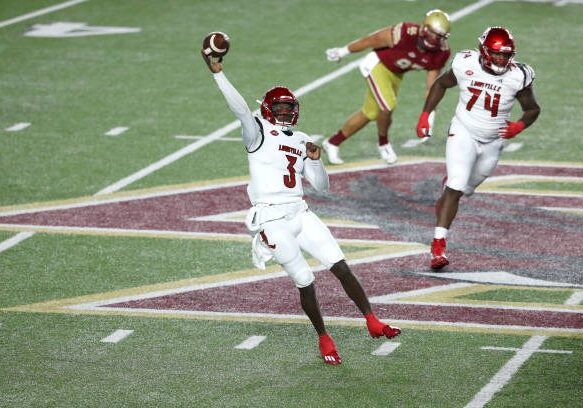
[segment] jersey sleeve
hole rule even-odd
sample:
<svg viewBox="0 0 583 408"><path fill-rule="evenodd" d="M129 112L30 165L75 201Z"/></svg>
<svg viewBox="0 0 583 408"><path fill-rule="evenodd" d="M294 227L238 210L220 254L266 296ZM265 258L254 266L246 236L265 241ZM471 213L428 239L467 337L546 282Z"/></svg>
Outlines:
<svg viewBox="0 0 583 408"><path fill-rule="evenodd" d="M526 88L530 86L534 83L535 77L535 73L533 69L528 65L523 63L517 63L518 68L519 68L523 75L523 80L522 89Z"/></svg>
<svg viewBox="0 0 583 408"><path fill-rule="evenodd" d="M401 40L404 23L401 22L392 27L392 34L393 46L398 45Z"/></svg>
<svg viewBox="0 0 583 408"><path fill-rule="evenodd" d="M409 22L401 22L393 27L393 46L394 46L402 42L407 44L411 42L411 41L415 42L419 33L419 27L417 24Z"/></svg>
<svg viewBox="0 0 583 408"><path fill-rule="evenodd" d="M222 71L213 75L219 89L223 95L230 109L241 122L242 128L242 135L244 143L248 151L255 151L263 140L262 134L262 130L257 122L244 99L236 89L230 82Z"/></svg>
<svg viewBox="0 0 583 408"><path fill-rule="evenodd" d="M451 69L453 72L455 76L459 83L459 81L461 76L465 71L466 70L464 66L464 60L468 58L468 55L470 55L471 51L467 50L465 51L461 51L457 53L456 54L453 59L451 65Z"/></svg>

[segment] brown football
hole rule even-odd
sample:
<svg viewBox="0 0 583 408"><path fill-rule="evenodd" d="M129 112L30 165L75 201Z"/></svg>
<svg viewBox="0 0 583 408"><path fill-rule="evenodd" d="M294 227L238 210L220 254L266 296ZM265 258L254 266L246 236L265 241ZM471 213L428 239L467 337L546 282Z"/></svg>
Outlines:
<svg viewBox="0 0 583 408"><path fill-rule="evenodd" d="M230 43L228 35L224 33L220 32L211 32L204 38L203 43L203 52L208 56L216 58L220 58L224 57L227 53L229 49Z"/></svg>

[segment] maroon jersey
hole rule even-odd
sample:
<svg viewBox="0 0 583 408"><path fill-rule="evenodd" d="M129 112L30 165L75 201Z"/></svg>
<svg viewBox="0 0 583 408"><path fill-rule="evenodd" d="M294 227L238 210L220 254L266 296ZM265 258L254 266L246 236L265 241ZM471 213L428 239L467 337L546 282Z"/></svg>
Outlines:
<svg viewBox="0 0 583 408"><path fill-rule="evenodd" d="M403 22L394 26L392 30L393 47L387 47L374 50L383 64L391 71L397 74L401 74L413 69L418 70L428 70L441 69L447 61L450 55L450 50L446 42L440 50L432 52L423 51L418 48L420 27L417 23Z"/></svg>

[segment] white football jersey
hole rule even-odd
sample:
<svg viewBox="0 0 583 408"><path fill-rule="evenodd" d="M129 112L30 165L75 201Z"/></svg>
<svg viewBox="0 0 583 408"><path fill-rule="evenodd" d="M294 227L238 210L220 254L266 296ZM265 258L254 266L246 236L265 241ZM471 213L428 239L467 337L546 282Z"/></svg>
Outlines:
<svg viewBox="0 0 583 408"><path fill-rule="evenodd" d="M251 181L247 189L250 201L254 205L259 203L276 204L296 202L303 199L302 177L306 155L306 142L314 142L307 134L295 130L283 131L280 126L276 126L261 118L255 117L261 133L258 137L262 140L258 148L253 151L248 151L248 157L250 176Z"/></svg>
<svg viewBox="0 0 583 408"><path fill-rule="evenodd" d="M475 50L466 50L457 53L452 62L452 70L457 80L460 92L455 114L455 118L467 128L475 139L483 142L487 142L498 138L498 130L505 125L510 115L517 93L532 84L535 76L534 72L530 66L516 62L512 63L508 71L500 75L490 74L483 69L480 63L480 53Z"/></svg>

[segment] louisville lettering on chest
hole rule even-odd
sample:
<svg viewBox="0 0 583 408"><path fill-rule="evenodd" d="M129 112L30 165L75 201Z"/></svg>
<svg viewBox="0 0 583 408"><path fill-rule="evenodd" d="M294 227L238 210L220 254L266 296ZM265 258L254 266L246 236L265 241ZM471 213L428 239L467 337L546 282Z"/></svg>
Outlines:
<svg viewBox="0 0 583 408"><path fill-rule="evenodd" d="M477 88L481 88L491 90L495 92L500 92L500 91L502 87L500 86L487 83L479 81L476 81L472 80L470 86Z"/></svg>
<svg viewBox="0 0 583 408"><path fill-rule="evenodd" d="M302 152L302 151L296 148L289 146L280 144L278 150L293 154L298 156L301 157L303 153Z"/></svg>

